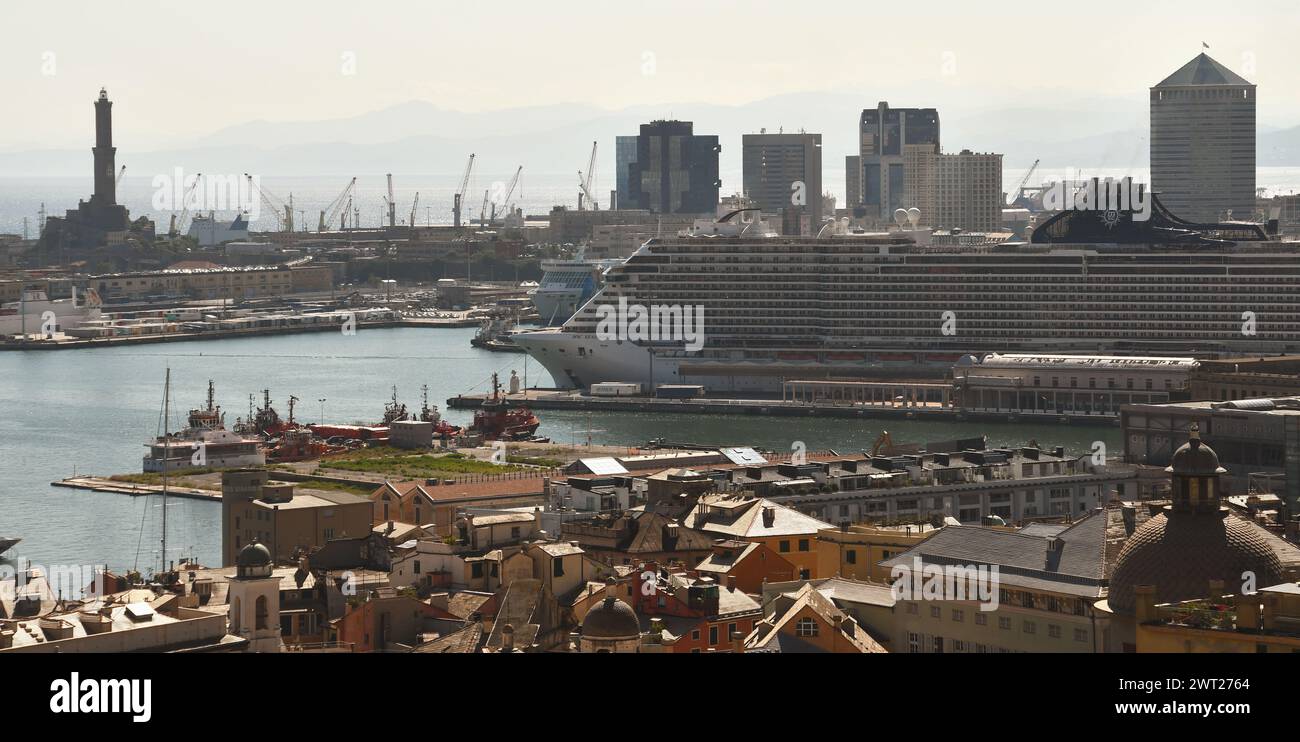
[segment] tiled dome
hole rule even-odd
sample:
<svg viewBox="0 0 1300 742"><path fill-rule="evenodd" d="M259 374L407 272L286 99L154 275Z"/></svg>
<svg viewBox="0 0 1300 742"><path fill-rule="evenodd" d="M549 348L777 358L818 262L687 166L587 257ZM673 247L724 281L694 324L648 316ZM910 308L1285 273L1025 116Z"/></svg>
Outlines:
<svg viewBox="0 0 1300 742"><path fill-rule="evenodd" d="M589 639L622 639L638 637L640 633L639 623L635 611L625 602L612 596L604 599L585 615L581 628L581 637Z"/></svg>
<svg viewBox="0 0 1300 742"><path fill-rule="evenodd" d="M1256 587L1263 587L1284 581L1281 563L1265 538L1254 525L1221 511L1217 513L1162 513L1148 520L1127 540L1120 553L1111 579L1108 601L1112 610L1129 615L1135 614L1134 586L1155 585L1157 604L1207 597L1211 579L1223 580L1226 593L1240 593L1244 572L1254 572Z"/></svg>

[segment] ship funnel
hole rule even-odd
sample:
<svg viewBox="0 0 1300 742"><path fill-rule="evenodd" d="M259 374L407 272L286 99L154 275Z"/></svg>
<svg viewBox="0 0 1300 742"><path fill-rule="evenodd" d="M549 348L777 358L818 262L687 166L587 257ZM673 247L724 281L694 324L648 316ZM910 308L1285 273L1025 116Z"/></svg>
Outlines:
<svg viewBox="0 0 1300 742"><path fill-rule="evenodd" d="M913 207L906 211L906 217L910 224L912 229L914 230L919 226L921 215L920 209Z"/></svg>
<svg viewBox="0 0 1300 742"><path fill-rule="evenodd" d="M894 213L894 219L898 227L901 229L908 218L908 212L901 208L897 208Z"/></svg>

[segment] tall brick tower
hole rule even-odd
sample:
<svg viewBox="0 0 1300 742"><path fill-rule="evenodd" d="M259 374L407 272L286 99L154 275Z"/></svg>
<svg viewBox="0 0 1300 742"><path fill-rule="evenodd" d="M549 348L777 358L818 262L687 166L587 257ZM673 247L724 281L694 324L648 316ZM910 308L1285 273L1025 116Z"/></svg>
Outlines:
<svg viewBox="0 0 1300 742"><path fill-rule="evenodd" d="M112 102L109 100L105 89L101 88L98 99L94 103L96 114L96 136L95 145L92 149L94 161L94 192L91 200L96 207L116 206L115 195L116 176L115 169L115 148L112 143Z"/></svg>

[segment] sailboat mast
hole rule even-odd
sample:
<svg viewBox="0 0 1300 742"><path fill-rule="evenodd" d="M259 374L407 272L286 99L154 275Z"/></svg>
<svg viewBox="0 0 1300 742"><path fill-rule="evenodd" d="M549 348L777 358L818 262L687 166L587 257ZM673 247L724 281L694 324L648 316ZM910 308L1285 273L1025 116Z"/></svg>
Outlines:
<svg viewBox="0 0 1300 742"><path fill-rule="evenodd" d="M162 468L162 521L161 552L162 572L167 570L166 552L167 548L167 508L168 480L167 473L171 443L168 428L169 418L170 368L167 368L165 377L163 434L164 434L164 456Z"/></svg>

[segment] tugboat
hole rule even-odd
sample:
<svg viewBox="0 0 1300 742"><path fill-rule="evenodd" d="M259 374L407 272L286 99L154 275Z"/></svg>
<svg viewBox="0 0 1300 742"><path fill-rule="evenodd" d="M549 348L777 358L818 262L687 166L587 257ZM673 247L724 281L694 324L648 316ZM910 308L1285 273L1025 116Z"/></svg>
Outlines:
<svg viewBox="0 0 1300 742"><path fill-rule="evenodd" d="M422 407L419 417L419 421L432 423L434 427L433 431L436 438L446 439L461 434L461 427L452 425L442 420L438 407L435 405L431 407L428 402L427 385L422 385Z"/></svg>
<svg viewBox="0 0 1300 742"><path fill-rule="evenodd" d="M234 428L236 432L246 435L258 435L267 438L273 438L288 430L300 427L293 419L293 410L298 398L294 396L289 397L289 415L288 420L282 420L275 409L271 405L268 389L263 389L263 405L254 410L253 403L254 397L250 394L250 408L248 420L238 420Z"/></svg>
<svg viewBox="0 0 1300 742"><path fill-rule="evenodd" d="M502 316L498 315L485 318L476 334L470 341L472 346L490 351L524 353L524 349L515 343L512 336L512 332L516 323L514 316Z"/></svg>
<svg viewBox="0 0 1300 742"><path fill-rule="evenodd" d="M493 393L491 398L484 401L474 414L474 420L467 433L471 435L481 435L484 440L504 440L515 441L529 439L540 426L540 420L526 407L509 407L500 393L501 389L497 373L493 373L492 378Z"/></svg>
<svg viewBox="0 0 1300 742"><path fill-rule="evenodd" d="M398 402L396 389L395 385L392 389L392 395L391 402L386 403L383 421L378 425L383 426L389 426L392 422L399 421L405 421L412 418L409 414L405 405Z"/></svg>

